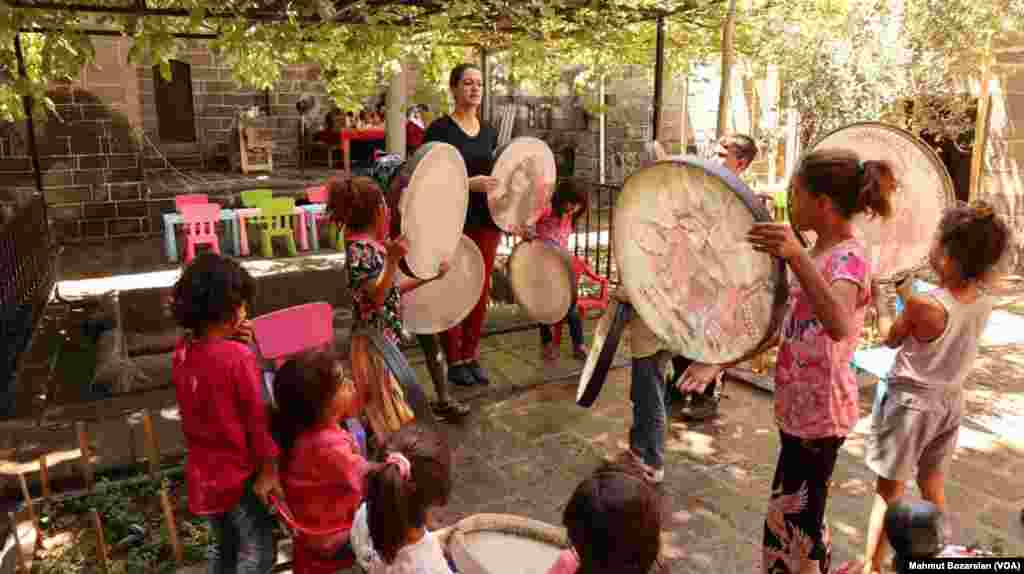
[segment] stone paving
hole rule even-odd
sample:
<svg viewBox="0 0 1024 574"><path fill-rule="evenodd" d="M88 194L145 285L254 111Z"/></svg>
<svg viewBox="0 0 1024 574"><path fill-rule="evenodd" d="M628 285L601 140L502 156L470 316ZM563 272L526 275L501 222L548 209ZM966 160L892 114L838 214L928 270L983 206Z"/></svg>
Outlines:
<svg viewBox="0 0 1024 574"><path fill-rule="evenodd" d="M482 361L496 380L490 388L456 389L455 393L474 407L474 414L461 425L445 425L456 454L454 489L451 502L435 516L441 524L449 524L465 516L482 512L515 513L559 525L564 505L577 483L599 465L602 457L624 449L632 410L628 398L629 369L614 369L597 403L590 410L575 406L574 399L580 363L568 358L568 340L563 345L564 360L546 370L540 358L536 330L490 336L483 340ZM729 383L722 406L723 416L715 422L693 425L673 416L668 444L666 481L661 488L666 513L664 553L672 573L707 572L750 572L754 567L778 441L771 415L771 395L740 383ZM947 487L958 543L977 543L1006 555L1024 555L1024 531L1018 514L1024 505L1024 434L1024 355L1018 347L984 349L972 376L967 419ZM845 445L837 467L829 514L834 535L836 564L855 557L861 552L874 478L862 462L866 417ZM95 406L98 414L145 406L153 409L174 408L173 391L116 399L117 405ZM419 350L406 350L426 391L433 392ZM869 385L861 390L862 416L869 414L874 388ZM68 409L83 417L90 407L79 405ZM161 437L161 446L177 444L174 436ZM31 439L40 448L47 441L36 432ZM174 433L172 420L157 432Z"/></svg>

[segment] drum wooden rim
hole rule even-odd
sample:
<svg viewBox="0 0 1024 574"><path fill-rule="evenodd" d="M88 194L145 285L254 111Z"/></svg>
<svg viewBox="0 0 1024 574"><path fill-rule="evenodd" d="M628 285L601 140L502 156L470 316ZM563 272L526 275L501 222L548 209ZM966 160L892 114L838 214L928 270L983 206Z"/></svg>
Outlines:
<svg viewBox="0 0 1024 574"><path fill-rule="evenodd" d="M429 284L402 295L403 315L404 328L412 334L435 334L444 331L461 323L477 304L485 282L485 267L482 254L474 241L467 236L463 235L452 261L459 262L469 259L472 263L474 272L470 282L465 281L460 269L451 269L446 277L438 280L437 285ZM441 317L426 317L418 318L414 316L416 309L420 308L416 303L420 298L433 296L438 288L451 290L445 300L455 301L463 306L458 312ZM429 305L423 305L427 312L436 311L436 307ZM406 270L402 268L402 273L411 277Z"/></svg>
<svg viewBox="0 0 1024 574"><path fill-rule="evenodd" d="M407 173L409 180L398 201L401 218L401 233L409 240L409 251L404 258L412 277L428 279L436 275L439 265L453 255L461 238L469 203L468 175L464 160L456 147L443 142L429 142L422 146L409 161ZM444 161L449 162L455 172L447 174L444 181L429 179L435 164ZM417 222L416 213L412 211L418 204L432 211L421 216L422 221ZM439 217L438 206L447 214L436 226L433 222ZM431 191L444 190L444 194L433 197ZM425 198L416 200L416 194L424 194Z"/></svg>
<svg viewBox="0 0 1024 574"><path fill-rule="evenodd" d="M578 384L576 403L582 407L589 408L597 400L614 360L621 338L626 326L632 318L634 313L630 304L612 300L597 326L592 344ZM599 334L604 335L598 344Z"/></svg>
<svg viewBox="0 0 1024 574"><path fill-rule="evenodd" d="M553 325L564 319L568 311L577 300L577 287L576 278L573 270L571 257L568 253L541 240L532 240L519 242L513 249L506 264L510 286L515 300L527 313L531 318L542 324ZM565 309L556 317L554 312L546 313L530 308L524 293L524 287L521 283L519 274L514 273L516 262L527 256L530 249L539 249L546 250L550 254L557 255L563 265L568 278L569 302ZM552 278L551 285L557 285L557 278Z"/></svg>
<svg viewBox="0 0 1024 574"><path fill-rule="evenodd" d="M557 165L552 151L546 142L536 137L521 136L514 139L499 148L495 154L496 160L491 174L499 180L499 186L487 196L488 208L496 225L504 231L511 233L517 233L520 227L527 227L535 224L547 207L551 205L551 199L557 179ZM517 151L518 147L528 152L541 155L541 174L545 188L542 190L532 189L533 194L542 194L533 198L534 208L525 216L503 209L498 202L504 196L508 178L518 164L510 164L508 151Z"/></svg>
<svg viewBox="0 0 1024 574"><path fill-rule="evenodd" d="M840 132L857 128L869 128L891 133L902 138L913 146L924 155L929 163L934 169L942 183L942 191L936 190L942 197L944 204L943 210L947 209L955 204L955 189L950 175L945 165L934 150L920 138L912 133L899 127L880 122L865 121L852 123L830 131L816 141L801 157L798 167L807 156L815 151L829 138ZM896 282L910 274L926 269L929 265L928 256L924 257L901 268L884 275L880 273L872 273L872 279L882 284L886 284ZM787 191L787 213L791 223L793 220L793 186L791 181ZM809 244L808 240L802 232L794 228L805 247Z"/></svg>
<svg viewBox="0 0 1024 574"><path fill-rule="evenodd" d="M455 561L459 571L468 573L489 571L470 553L466 535L479 532L493 532L523 538L551 546L558 554L569 547L568 537L565 529L542 522L515 515L503 514L481 514L468 517L454 524L441 542ZM557 560L557 554L552 561L552 566Z"/></svg>
<svg viewBox="0 0 1024 574"><path fill-rule="evenodd" d="M769 280L772 284L770 314L762 336L745 352L734 351L735 356L714 356L714 360L686 348L672 348L670 332L658 333L664 328L660 317L653 315L657 306L646 304L645 293L632 286L628 275L623 275L623 286L626 290L637 314L673 352L692 360L706 362L725 362L740 359L763 345L775 335L781 325L785 315L788 293L786 265L782 259L772 258ZM659 169L668 164L701 170L721 181L747 209L755 222L773 222L772 215L746 184L728 169L713 162L689 155L672 157L637 171L626 179L622 190L629 190L629 182L650 170ZM617 264L620 270L629 268L630 264L624 260L623 238L621 234L613 234L612 241ZM627 195L621 193L615 214L614 229L628 229L628 221L623 219L629 209L620 203L626 200Z"/></svg>

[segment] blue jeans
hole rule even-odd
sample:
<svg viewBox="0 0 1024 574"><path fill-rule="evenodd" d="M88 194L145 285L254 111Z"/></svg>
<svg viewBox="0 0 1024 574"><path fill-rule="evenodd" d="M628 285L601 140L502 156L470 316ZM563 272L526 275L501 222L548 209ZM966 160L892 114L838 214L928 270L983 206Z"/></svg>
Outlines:
<svg viewBox="0 0 1024 574"><path fill-rule="evenodd" d="M265 574L270 573L276 562L276 542L274 538L275 519L257 498L249 484L238 504L228 512L210 517L211 533L211 541L208 552L210 574Z"/></svg>
<svg viewBox="0 0 1024 574"><path fill-rule="evenodd" d="M663 351L650 356L632 359L630 398L633 404L633 419L629 434L630 448L648 465L656 469L663 468L667 424L666 387L661 367L668 355Z"/></svg>
<svg viewBox="0 0 1024 574"><path fill-rule="evenodd" d="M582 321L574 303L568 311L565 320L568 324L570 334L574 347L582 347L584 340ZM545 325L540 325L540 335L542 345L546 345L553 341L553 338L551 326Z"/></svg>

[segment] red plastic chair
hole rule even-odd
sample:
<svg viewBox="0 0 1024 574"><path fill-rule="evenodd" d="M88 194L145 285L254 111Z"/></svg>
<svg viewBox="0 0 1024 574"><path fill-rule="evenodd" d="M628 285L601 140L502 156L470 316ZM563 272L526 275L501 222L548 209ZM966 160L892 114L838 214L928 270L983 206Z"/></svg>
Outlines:
<svg viewBox="0 0 1024 574"><path fill-rule="evenodd" d="M207 194L183 194L175 197L175 206L177 211L181 213L182 206L186 205L205 204L209 203Z"/></svg>
<svg viewBox="0 0 1024 574"><path fill-rule="evenodd" d="M577 257L572 258L573 271L578 282L584 277L599 285L600 289L597 297L578 297L576 303L577 310L582 320L587 318L587 314L592 310L606 310L609 303L609 283L608 279L599 275L583 260ZM556 346L560 345L562 328L566 321L564 319L553 326L553 340Z"/></svg>
<svg viewBox="0 0 1024 574"><path fill-rule="evenodd" d="M327 232L325 236L328 240L328 244L333 248L337 249L341 242L341 231L337 226L330 222L327 212L315 214L313 230L317 235L317 245L320 236L319 231L322 226L327 222ZM329 193L326 185L306 187L306 197L311 203L326 204L329 202Z"/></svg>
<svg viewBox="0 0 1024 574"><path fill-rule="evenodd" d="M220 219L221 206L215 203L194 203L180 206L183 222L183 226L185 237L185 265L189 264L195 256L196 246L202 244L210 245L213 252L220 255L219 238L217 234L216 227Z"/></svg>
<svg viewBox="0 0 1024 574"><path fill-rule="evenodd" d="M251 319L255 341L263 358L274 361L275 368L284 363L289 356L308 350L326 348L333 344L334 338L332 305L326 302L316 302L286 308Z"/></svg>

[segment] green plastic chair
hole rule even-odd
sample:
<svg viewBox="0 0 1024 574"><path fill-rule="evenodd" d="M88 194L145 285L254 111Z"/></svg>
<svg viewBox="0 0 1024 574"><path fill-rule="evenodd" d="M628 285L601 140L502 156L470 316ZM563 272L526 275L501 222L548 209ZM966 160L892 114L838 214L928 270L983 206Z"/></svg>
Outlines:
<svg viewBox="0 0 1024 574"><path fill-rule="evenodd" d="M261 228L261 253L263 257L269 258L273 257L272 238L276 236L286 237L288 254L293 257L298 255L294 235L292 220L294 213L295 202L294 198L272 198L261 201L258 206L263 211L258 221Z"/></svg>
<svg viewBox="0 0 1024 574"><path fill-rule="evenodd" d="M244 207L249 208L255 208L260 207L259 203L273 198L272 190L268 189L254 189L254 190L241 191L241 201Z"/></svg>

